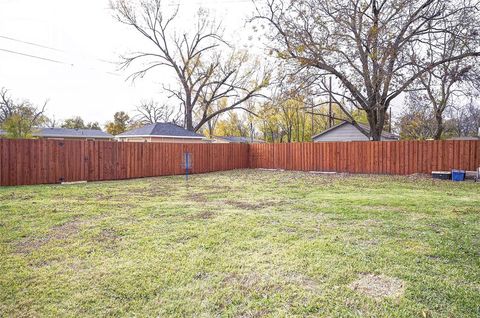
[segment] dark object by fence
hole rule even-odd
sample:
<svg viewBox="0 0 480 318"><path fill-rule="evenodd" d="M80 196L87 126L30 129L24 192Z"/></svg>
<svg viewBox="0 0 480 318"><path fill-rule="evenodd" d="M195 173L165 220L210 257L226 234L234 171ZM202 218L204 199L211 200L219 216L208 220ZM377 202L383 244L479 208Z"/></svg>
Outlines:
<svg viewBox="0 0 480 318"><path fill-rule="evenodd" d="M455 181L464 181L465 179L465 171L463 170L459 170L453 169L452 172L452 180Z"/></svg>
<svg viewBox="0 0 480 318"><path fill-rule="evenodd" d="M437 179L446 180L450 180L452 175L451 172L447 171L433 171L432 174L432 178Z"/></svg>

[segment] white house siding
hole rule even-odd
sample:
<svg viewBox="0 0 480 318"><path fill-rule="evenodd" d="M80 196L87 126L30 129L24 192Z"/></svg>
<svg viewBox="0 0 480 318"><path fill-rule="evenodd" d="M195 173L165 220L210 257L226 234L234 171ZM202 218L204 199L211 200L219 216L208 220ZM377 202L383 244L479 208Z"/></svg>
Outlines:
<svg viewBox="0 0 480 318"><path fill-rule="evenodd" d="M321 135L314 138L314 142L330 142L351 141L368 141L369 139L355 127L350 124L344 124L346 125L341 125ZM382 137L381 140L383 141L396 140L394 139L387 139Z"/></svg>

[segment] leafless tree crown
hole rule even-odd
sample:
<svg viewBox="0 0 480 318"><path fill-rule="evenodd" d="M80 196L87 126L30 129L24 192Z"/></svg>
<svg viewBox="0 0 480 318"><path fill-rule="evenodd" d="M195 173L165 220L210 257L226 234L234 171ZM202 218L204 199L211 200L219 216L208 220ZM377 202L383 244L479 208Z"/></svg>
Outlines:
<svg viewBox="0 0 480 318"><path fill-rule="evenodd" d="M272 27L272 37L273 49L280 58L285 60L295 67L297 72L306 71L308 76L314 78L305 80L322 85L322 78L327 75L336 77L340 89L333 93L335 100L340 106L349 103L366 112L371 129L369 135L375 140L379 139L391 101L430 71L444 64L480 56L478 23L479 9L477 0L422 0L418 1L404 0L393 1L382 0L257 0L257 14L254 19L268 22ZM450 55L441 54L432 59L427 46L431 45L440 49L439 43L446 37L455 38L456 44L461 43L463 50ZM354 119L350 118L355 125Z"/></svg>
<svg viewBox="0 0 480 318"><path fill-rule="evenodd" d="M123 68L135 67L140 69L130 76L134 79L143 76L152 69L159 67L165 67L171 69L179 85L172 87L164 85L164 90L169 93L169 97L174 97L179 100L184 113L184 121L187 129L197 131L211 119L230 110L242 108L242 104L249 99L260 96L260 90L268 84L268 74L259 70L259 64L251 63L247 53L233 51L222 38L222 30L221 25L211 20L203 10L199 13L192 32L180 33L174 28L173 24L177 16L178 8L167 16L160 0L149 0L138 2L123 0L118 0L111 3L118 20L134 29L153 45L151 50L137 53L123 57ZM220 110L212 111L212 104L223 98L228 98L230 105ZM231 53L225 55L224 51Z"/></svg>

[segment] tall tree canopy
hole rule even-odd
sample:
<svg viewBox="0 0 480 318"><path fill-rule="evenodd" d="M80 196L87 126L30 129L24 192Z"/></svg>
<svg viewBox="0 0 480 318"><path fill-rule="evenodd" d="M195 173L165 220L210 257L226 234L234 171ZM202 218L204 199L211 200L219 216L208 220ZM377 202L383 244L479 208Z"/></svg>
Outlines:
<svg viewBox="0 0 480 318"><path fill-rule="evenodd" d="M404 0L391 1L387 0L257 0L257 14L255 18L268 22L274 32L271 37L273 49L279 58L286 60L297 75L306 74L310 77L307 82L320 82L324 76L329 75L336 79L334 99L358 129L374 140L379 140L392 101L429 71L447 63L480 56L479 47L480 33L478 29L479 9L477 0L422 0L418 1ZM429 40L435 46L453 31L456 35L455 39L462 43L462 50L450 55L441 54L431 59L426 44ZM344 105L348 103L366 112L371 130L367 132L359 126Z"/></svg>
<svg viewBox="0 0 480 318"><path fill-rule="evenodd" d="M115 112L113 121L107 123L105 127L107 132L112 135L117 135L127 131L130 119L129 115L125 112L123 112L125 111Z"/></svg>
<svg viewBox="0 0 480 318"><path fill-rule="evenodd" d="M164 89L173 97L179 100L183 110L185 127L189 130L197 131L209 121L222 113L236 109L242 109L242 104L252 98L259 96L262 89L268 84L269 76L267 72L263 72L258 62L252 60L246 52L239 52L232 50L222 38L222 32L220 25L211 20L205 12L199 12L196 20L188 26L192 29L183 32L173 25L176 20L178 9L168 15L167 8L163 6L161 0L146 0L142 1L128 0L116 0L111 3L118 21L132 27L136 32L150 44L150 49L146 50L123 57L123 68L134 67L139 70L132 74L131 78L143 77L147 72L160 67L171 70L177 81L175 86L164 85ZM229 102L227 107L211 111L216 102L223 98L227 98Z"/></svg>
<svg viewBox="0 0 480 318"><path fill-rule="evenodd" d="M83 119L79 116L69 118L63 121L61 125L62 128L77 129L84 129L101 130L101 128L98 122L91 122L85 123Z"/></svg>
<svg viewBox="0 0 480 318"><path fill-rule="evenodd" d="M0 88L0 128L5 129L8 138L31 138L36 127L40 126L46 122L45 109L46 109L47 101L41 106L36 106L28 100L16 101L10 96L8 90L4 88Z"/></svg>

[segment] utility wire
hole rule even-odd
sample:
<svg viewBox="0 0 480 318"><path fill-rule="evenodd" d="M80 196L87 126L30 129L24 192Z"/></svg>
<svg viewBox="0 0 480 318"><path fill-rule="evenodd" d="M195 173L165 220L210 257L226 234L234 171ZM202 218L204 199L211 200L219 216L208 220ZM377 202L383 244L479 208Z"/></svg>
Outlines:
<svg viewBox="0 0 480 318"><path fill-rule="evenodd" d="M0 52L1 51L13 54L24 56L37 59L55 63L59 64L63 64L73 66L75 65L68 63L61 61L43 57L38 56L20 52L10 50L6 49L0 48Z"/></svg>
<svg viewBox="0 0 480 318"><path fill-rule="evenodd" d="M29 54L21 52L9 50L9 49L0 48L0 51L32 58L41 60L58 64L62 64L67 65L72 67L76 66L72 63L69 63L62 61ZM30 45L51 50L59 52L68 53L67 51L37 43L27 41L12 37L3 35L0 35L0 38L21 43ZM97 58L92 57L90 58L104 63L112 64L112 62ZM114 76L121 76L113 72L109 72L99 71ZM95 70L94 68L90 68L88 69Z"/></svg>
<svg viewBox="0 0 480 318"><path fill-rule="evenodd" d="M11 37L3 35L0 35L0 38L6 39L8 40L17 42L31 45L43 48L60 52L66 52L63 50L51 47L44 45L26 41Z"/></svg>
<svg viewBox="0 0 480 318"><path fill-rule="evenodd" d="M41 60L58 64L69 65L67 66L75 67L74 63L69 63L62 61L43 57L29 54L21 52L14 51L6 49L0 48L0 52L1 51L8 53L27 57ZM108 75L120 77L122 75L111 72L108 72L102 71L92 68L88 68L89 70L98 71L102 73L108 74Z"/></svg>
<svg viewBox="0 0 480 318"><path fill-rule="evenodd" d="M26 44L51 50L59 52L68 53L70 53L68 51L56 48L55 48L41 44L36 43L23 40L16 38L3 35L0 35L0 38L6 39L8 40ZM107 63L112 64L112 63L113 62L102 59L94 57L84 56L85 58L99 61L103 63Z"/></svg>

